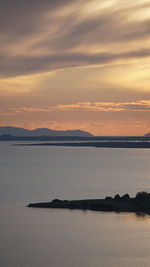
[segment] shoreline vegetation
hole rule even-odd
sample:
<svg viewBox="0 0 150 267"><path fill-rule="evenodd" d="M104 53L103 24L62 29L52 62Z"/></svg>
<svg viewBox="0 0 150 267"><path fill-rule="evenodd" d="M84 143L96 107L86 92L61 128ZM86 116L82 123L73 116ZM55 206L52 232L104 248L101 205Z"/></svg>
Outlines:
<svg viewBox="0 0 150 267"><path fill-rule="evenodd" d="M107 141L99 142L95 141L91 142L86 142L86 141L84 142L61 142L55 143L57 142L43 143L36 143L16 144L13 146L58 146L75 147L88 147L105 148L150 148L150 142L146 141L133 141L135 142L129 141Z"/></svg>
<svg viewBox="0 0 150 267"><path fill-rule="evenodd" d="M108 196L103 199L95 199L73 200L65 200L55 199L50 202L36 203L31 203L27 205L27 207L32 208L43 208L64 209L69 209L73 210L74 209L89 210L105 212L129 212L145 214L150 215L150 193L144 192L138 192L135 197L130 197L129 194L124 194L126 195L121 196L118 194L113 197Z"/></svg>

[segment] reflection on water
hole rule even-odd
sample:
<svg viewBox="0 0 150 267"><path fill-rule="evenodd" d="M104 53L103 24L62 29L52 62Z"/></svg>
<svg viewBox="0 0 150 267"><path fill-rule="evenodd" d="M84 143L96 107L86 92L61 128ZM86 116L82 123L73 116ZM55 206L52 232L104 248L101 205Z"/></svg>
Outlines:
<svg viewBox="0 0 150 267"><path fill-rule="evenodd" d="M58 197L66 199L91 198L95 198L118 193L123 194L128 192L132 195L139 191L144 190L149 191L150 169L149 161L150 155L150 150L118 149L71 148L60 148L40 147L36 148L20 147L10 147L5 143L0 143L1 152L0 169L0 212L1 216L0 225L1 237L0 248L0 266L9 267L42 267L50 266L55 267L75 267L79 266L86 267L114 267L118 266L125 267L149 267L150 257L149 251L150 245L150 218L142 214L126 213L112 213L91 211L46 209L30 209L24 206L29 202L36 201L43 201Z"/></svg>
<svg viewBox="0 0 150 267"><path fill-rule="evenodd" d="M109 266L113 267L120 266L126 267L137 266L149 266L150 254L149 256L150 238L150 221L148 216L138 217L135 214L123 213L118 214L114 213L106 213L89 211L85 212L80 211L58 210L31 209L23 207L1 208L2 219L0 223L0 228L4 230L1 232L0 259L1 266L20 266L24 267L29 266L55 266L53 267L72 266L74 267L79 266L87 267L96 266Z"/></svg>

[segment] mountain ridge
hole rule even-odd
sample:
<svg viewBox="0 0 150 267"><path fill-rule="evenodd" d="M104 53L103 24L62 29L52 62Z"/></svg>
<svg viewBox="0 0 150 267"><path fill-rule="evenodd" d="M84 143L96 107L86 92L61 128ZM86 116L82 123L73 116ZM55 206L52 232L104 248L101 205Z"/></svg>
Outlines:
<svg viewBox="0 0 150 267"><path fill-rule="evenodd" d="M58 130L54 130L46 128L39 128L31 130L25 128L9 126L0 126L0 136L6 135L10 135L18 137L19 136L34 136L38 137L43 136L71 136L90 137L94 136L90 133L79 129L73 130L62 130L64 131Z"/></svg>

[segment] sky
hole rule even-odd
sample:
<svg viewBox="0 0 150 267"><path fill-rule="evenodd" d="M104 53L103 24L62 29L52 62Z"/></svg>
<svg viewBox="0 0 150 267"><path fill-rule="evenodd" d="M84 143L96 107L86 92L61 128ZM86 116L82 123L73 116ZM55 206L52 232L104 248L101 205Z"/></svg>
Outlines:
<svg viewBox="0 0 150 267"><path fill-rule="evenodd" d="M47 128L59 130L78 129L88 131L95 135L142 135L150 131L150 4L150 0L136 0L132 1L126 0L57 0L0 0L0 126L8 125L31 129L38 128Z"/></svg>

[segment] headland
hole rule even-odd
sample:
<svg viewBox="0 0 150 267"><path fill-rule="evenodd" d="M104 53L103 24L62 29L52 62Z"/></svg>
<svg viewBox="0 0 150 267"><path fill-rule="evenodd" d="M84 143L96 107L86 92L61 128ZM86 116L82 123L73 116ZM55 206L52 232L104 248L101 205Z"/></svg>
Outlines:
<svg viewBox="0 0 150 267"><path fill-rule="evenodd" d="M135 197L131 197L127 194L121 196L118 194L113 197L108 196L103 199L94 199L74 200L65 200L55 199L50 202L36 203L31 203L26 207L35 208L44 208L65 209L74 209L89 210L93 210L107 212L132 212L137 213L150 214L150 193L144 192L138 192Z"/></svg>

